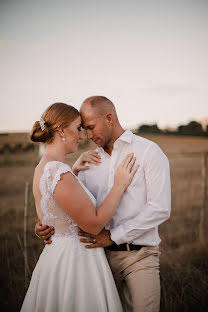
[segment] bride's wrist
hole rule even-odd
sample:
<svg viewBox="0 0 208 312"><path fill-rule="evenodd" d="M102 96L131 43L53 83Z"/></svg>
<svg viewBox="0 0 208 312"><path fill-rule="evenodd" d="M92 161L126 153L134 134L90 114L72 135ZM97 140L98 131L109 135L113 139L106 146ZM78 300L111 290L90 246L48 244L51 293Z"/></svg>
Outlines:
<svg viewBox="0 0 208 312"><path fill-rule="evenodd" d="M118 183L114 182L114 186L116 189L117 190L122 193L124 193L124 192L126 189L125 185L121 183Z"/></svg>

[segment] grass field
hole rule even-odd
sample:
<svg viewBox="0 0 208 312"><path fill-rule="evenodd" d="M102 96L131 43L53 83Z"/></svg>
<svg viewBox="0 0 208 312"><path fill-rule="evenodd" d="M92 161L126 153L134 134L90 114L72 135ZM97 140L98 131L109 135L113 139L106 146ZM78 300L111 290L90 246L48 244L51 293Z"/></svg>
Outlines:
<svg viewBox="0 0 208 312"><path fill-rule="evenodd" d="M159 230L162 240L161 247L161 288L162 292L161 303L161 311L169 312L174 311L208 311L208 250L200 244L199 237L200 211L203 204L202 159L201 153L208 152L208 139L193 137L148 136L148 138L158 143L169 158L171 170L172 198L172 212L170 220L160 226ZM1 242L1 289L0 302L2 311L19 311L25 293L24 270L24 262L22 246L23 241L24 190L26 181L30 183L31 188L34 168L37 161L37 151L10 155L0 155L0 182L1 208L0 212ZM33 198L30 191L28 247L30 271L32 271L44 244L34 235L34 228L36 217ZM81 151L69 157L69 163L72 164ZM94 146L90 144L82 147L82 151Z"/></svg>

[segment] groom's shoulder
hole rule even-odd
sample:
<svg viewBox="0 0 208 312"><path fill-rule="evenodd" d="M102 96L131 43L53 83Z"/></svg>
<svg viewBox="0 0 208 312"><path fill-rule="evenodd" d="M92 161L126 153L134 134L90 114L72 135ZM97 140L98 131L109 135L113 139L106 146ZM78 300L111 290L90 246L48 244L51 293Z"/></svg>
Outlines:
<svg viewBox="0 0 208 312"><path fill-rule="evenodd" d="M158 145L158 144L148 139L135 134L133 134L133 138L132 141L134 148L135 151L142 155L147 155L147 153L150 157L150 155L154 156L159 155L163 156L165 155L164 153Z"/></svg>
<svg viewBox="0 0 208 312"><path fill-rule="evenodd" d="M140 149L144 149L145 151L145 149L150 147L151 146L156 146L154 147L159 146L156 143L148 139L138 135L134 134L133 134L132 138L132 142L134 146Z"/></svg>

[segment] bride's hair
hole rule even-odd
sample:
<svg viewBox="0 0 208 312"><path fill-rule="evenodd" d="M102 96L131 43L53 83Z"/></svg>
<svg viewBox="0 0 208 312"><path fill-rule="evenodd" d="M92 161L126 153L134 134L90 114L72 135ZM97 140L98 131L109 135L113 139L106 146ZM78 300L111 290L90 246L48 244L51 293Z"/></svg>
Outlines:
<svg viewBox="0 0 208 312"><path fill-rule="evenodd" d="M53 104L47 108L45 112L42 115L40 121L36 121L34 124L32 129L30 133L30 137L33 142L51 143L53 141L55 133L60 126L61 130L70 125L70 123L76 119L80 114L78 110L72 106L68 105L69 104L60 103L58 102Z"/></svg>

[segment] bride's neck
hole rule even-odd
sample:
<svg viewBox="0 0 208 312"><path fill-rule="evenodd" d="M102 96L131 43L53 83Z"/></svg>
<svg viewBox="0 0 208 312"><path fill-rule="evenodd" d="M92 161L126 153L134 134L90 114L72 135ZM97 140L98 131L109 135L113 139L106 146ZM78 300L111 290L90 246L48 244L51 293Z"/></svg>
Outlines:
<svg viewBox="0 0 208 312"><path fill-rule="evenodd" d="M64 148L63 150L63 146L59 146L56 144L52 144L54 143L47 145L46 144L46 148L44 156L53 160L59 161L65 163L66 161L66 154Z"/></svg>

